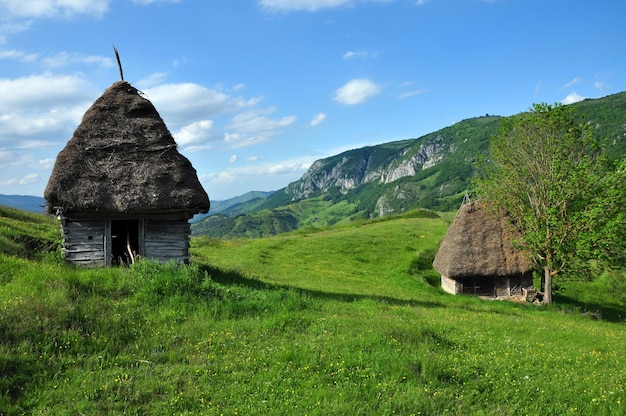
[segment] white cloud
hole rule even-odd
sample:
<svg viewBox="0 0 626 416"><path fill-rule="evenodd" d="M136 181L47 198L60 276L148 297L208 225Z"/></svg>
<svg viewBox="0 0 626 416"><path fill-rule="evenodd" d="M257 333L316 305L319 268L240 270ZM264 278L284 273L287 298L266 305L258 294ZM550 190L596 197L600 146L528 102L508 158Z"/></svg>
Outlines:
<svg viewBox="0 0 626 416"><path fill-rule="evenodd" d="M359 3L390 3L395 0L259 0L259 4L261 8L268 12L284 12L307 11L312 12L324 9L338 8L344 6L352 6ZM421 4L424 0L418 0L416 4Z"/></svg>
<svg viewBox="0 0 626 416"><path fill-rule="evenodd" d="M39 174L34 173L30 173L21 178L22 179L11 178L0 181L0 185L3 186L28 185L40 181L41 178Z"/></svg>
<svg viewBox="0 0 626 416"><path fill-rule="evenodd" d="M596 81L594 84L594 86L597 90L602 91L604 91L605 90L607 86L603 83L599 81Z"/></svg>
<svg viewBox="0 0 626 416"><path fill-rule="evenodd" d="M8 22L4 22L0 23L0 44L5 44L9 35L13 35L27 30L31 27L32 23L31 21L10 21Z"/></svg>
<svg viewBox="0 0 626 416"><path fill-rule="evenodd" d="M30 167L35 168L49 169L52 168L55 162L55 159L51 158L47 158L45 159L39 160L34 163L30 165Z"/></svg>
<svg viewBox="0 0 626 416"><path fill-rule="evenodd" d="M576 77L574 78L566 84L565 84L563 88L567 89L581 82L582 80L582 78L578 77Z"/></svg>
<svg viewBox="0 0 626 416"><path fill-rule="evenodd" d="M310 122L309 125L312 126L316 126L323 122L327 117L328 116L324 113L317 113Z"/></svg>
<svg viewBox="0 0 626 416"><path fill-rule="evenodd" d="M228 132L224 133L224 142L233 148L240 148L249 146L270 141L272 137L276 136L279 132L269 131L264 131L253 134L238 133L234 133Z"/></svg>
<svg viewBox="0 0 626 416"><path fill-rule="evenodd" d="M561 101L564 105L575 103L584 100L586 97L581 96L575 92L572 92L565 98Z"/></svg>
<svg viewBox="0 0 626 416"><path fill-rule="evenodd" d="M75 64L92 64L97 65L103 68L108 68L113 66L113 61L111 58L95 55L84 55L76 53L71 53L63 51L42 59L44 64L49 67L55 68L67 66Z"/></svg>
<svg viewBox="0 0 626 416"><path fill-rule="evenodd" d="M57 106L72 105L79 101L93 98L95 89L88 81L81 77L70 75L53 75L49 73L34 75L12 79L0 79L0 111L6 112L31 110L39 108L51 109Z"/></svg>
<svg viewBox="0 0 626 416"><path fill-rule="evenodd" d="M62 17L69 18L78 15L90 15L98 17L106 13L109 9L110 0L2 0L0 3L0 14L7 18L41 18Z"/></svg>
<svg viewBox="0 0 626 416"><path fill-rule="evenodd" d="M224 171L216 174L214 173L209 174L200 176L200 181L219 185L226 185L231 184L236 181L236 177L229 172Z"/></svg>
<svg viewBox="0 0 626 416"><path fill-rule="evenodd" d="M266 191L282 189L287 183L298 180L308 169L315 160L319 159L319 155L310 155L299 158L269 161L264 158L254 157L247 158L246 160L255 163L239 164L233 164L223 171L200 175L200 180L214 200L230 198L252 190Z"/></svg>
<svg viewBox="0 0 626 416"><path fill-rule="evenodd" d="M420 90L415 90L407 92L404 93L399 96L400 99L403 99L418 95L420 95L425 93L429 90L423 89L418 89Z"/></svg>
<svg viewBox="0 0 626 416"><path fill-rule="evenodd" d="M29 62L33 62L37 60L39 56L38 54L28 54L24 52L13 49L14 50L4 50L0 51L0 59L12 59L27 63Z"/></svg>
<svg viewBox="0 0 626 416"><path fill-rule="evenodd" d="M145 88L153 87L160 84L165 80L167 76L167 72L157 72L150 75L142 79L135 83L138 87Z"/></svg>
<svg viewBox="0 0 626 416"><path fill-rule="evenodd" d="M344 59L354 59L361 58L359 59L375 58L378 56L377 52L369 51L348 51L342 55L343 60Z"/></svg>
<svg viewBox="0 0 626 416"><path fill-rule="evenodd" d="M281 129L293 124L296 120L296 116L287 116L276 119L269 117L277 110L273 107L265 109L254 109L237 114L233 116L230 123L227 127L232 131L224 133L224 142L233 148L240 148L270 141L272 138L281 133Z"/></svg>
<svg viewBox="0 0 626 416"><path fill-rule="evenodd" d="M188 146L192 144L209 141L214 127L214 122L211 120L201 120L190 124L183 127L179 132L174 135L177 143L182 146Z"/></svg>
<svg viewBox="0 0 626 416"><path fill-rule="evenodd" d="M382 87L365 78L353 79L338 89L335 93L334 100L342 104L351 105L359 104L363 103L373 96L377 95L381 92Z"/></svg>
<svg viewBox="0 0 626 416"><path fill-rule="evenodd" d="M248 106L254 105L259 102L259 97L246 100L241 97L232 97L220 91L212 89L193 83L184 83L180 84L164 84L143 90L149 100L153 103L170 128L180 128L185 125L220 114L241 109Z"/></svg>
<svg viewBox="0 0 626 416"><path fill-rule="evenodd" d="M32 173L25 176L21 179L19 180L18 184L21 185L25 185L30 184L36 182L40 179L40 176L37 174Z"/></svg>
<svg viewBox="0 0 626 416"><path fill-rule="evenodd" d="M76 125L97 94L94 87L81 76L42 74L12 79L0 79L0 147L4 146L15 148L37 148L48 145L60 139L66 140L71 135L71 131Z"/></svg>
<svg viewBox="0 0 626 416"><path fill-rule="evenodd" d="M234 130L240 133L253 133L274 131L292 124L296 121L296 116L288 116L277 119L270 118L269 115L273 114L277 108L274 107L264 109L256 109L240 113L232 117L229 127Z"/></svg>
<svg viewBox="0 0 626 416"><path fill-rule="evenodd" d="M238 83L240 84L236 84L233 88L235 90L240 90L245 88L247 86L243 83Z"/></svg>
<svg viewBox="0 0 626 416"><path fill-rule="evenodd" d="M7 179L0 181L0 186L13 186L17 184L18 182L18 180L14 178L10 178L8 179Z"/></svg>
<svg viewBox="0 0 626 416"><path fill-rule="evenodd" d="M271 12L281 12L304 11L315 11L326 8L333 8L342 6L352 4L353 0L260 0L259 3L264 10Z"/></svg>
<svg viewBox="0 0 626 416"><path fill-rule="evenodd" d="M229 159L229 163L235 163L237 161L238 157L236 154L233 154Z"/></svg>

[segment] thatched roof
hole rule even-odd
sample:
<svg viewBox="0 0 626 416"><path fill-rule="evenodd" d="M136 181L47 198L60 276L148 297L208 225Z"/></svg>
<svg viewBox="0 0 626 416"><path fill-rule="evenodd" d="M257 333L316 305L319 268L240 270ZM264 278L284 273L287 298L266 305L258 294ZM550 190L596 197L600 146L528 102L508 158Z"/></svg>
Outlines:
<svg viewBox="0 0 626 416"><path fill-rule="evenodd" d="M489 211L478 202L474 203L463 205L458 212L444 239L434 260L433 267L441 274L450 278L459 278L473 276L504 276L524 274L529 271L531 264L528 254L515 249L511 242L513 234L505 216L501 218Z"/></svg>
<svg viewBox="0 0 626 416"><path fill-rule="evenodd" d="M157 213L184 212L191 213L208 212L210 204L208 197L198 179L196 171L188 159L178 152L175 141L154 106L135 88L125 81L118 81L106 90L84 114L82 121L65 147L59 154L44 194L48 213L55 213L59 206L66 212Z"/></svg>

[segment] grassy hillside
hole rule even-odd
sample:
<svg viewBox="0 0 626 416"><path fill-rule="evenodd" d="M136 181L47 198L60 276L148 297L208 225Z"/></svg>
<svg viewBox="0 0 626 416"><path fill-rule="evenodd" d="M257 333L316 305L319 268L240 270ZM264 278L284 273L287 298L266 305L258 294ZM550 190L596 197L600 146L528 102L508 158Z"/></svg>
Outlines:
<svg viewBox="0 0 626 416"><path fill-rule="evenodd" d="M268 238L226 241L202 237L191 240L194 266L162 265L143 262L129 268L86 270L61 265L53 255L36 260L38 249L0 255L0 414L179 414L416 415L524 415L528 414L621 415L626 411L625 276L605 274L594 283L570 283L552 308L449 296L439 291L438 278L429 265L438 242L442 238L452 217L415 212L402 216ZM13 230L29 230L31 218L21 219L12 211ZM55 230L53 220L42 228Z"/></svg>
<svg viewBox="0 0 626 416"><path fill-rule="evenodd" d="M30 258L40 258L50 252L54 252L57 249L60 232L60 227L58 221L50 217L0 205L0 254L9 255L17 255Z"/></svg>
<svg viewBox="0 0 626 416"><path fill-rule="evenodd" d="M206 224L198 223L193 226L194 233L230 238L270 235L272 229L286 231L317 224L323 226L357 218L369 218L400 213L419 207L441 211L457 210L465 193L471 190L471 183L476 171L476 163L479 159L488 157L488 138L497 132L501 117L488 115L464 120L416 139L403 140L355 149L317 161L301 179L274 193L269 197L238 205L231 216L207 220ZM573 104L579 111L581 117L593 126L596 136L606 140L608 155L615 160L626 155L626 91L597 99L589 99ZM367 172L389 171L421 153L423 144L438 143L434 165L389 183L363 181ZM351 179L357 186L340 192L339 187L331 185L338 179ZM321 200L326 202L316 214L299 208L299 204L310 205ZM249 230L251 226L258 226L262 231ZM304 189L308 190L306 199L301 195ZM337 204L336 208L328 207ZM245 218L238 214L246 214Z"/></svg>

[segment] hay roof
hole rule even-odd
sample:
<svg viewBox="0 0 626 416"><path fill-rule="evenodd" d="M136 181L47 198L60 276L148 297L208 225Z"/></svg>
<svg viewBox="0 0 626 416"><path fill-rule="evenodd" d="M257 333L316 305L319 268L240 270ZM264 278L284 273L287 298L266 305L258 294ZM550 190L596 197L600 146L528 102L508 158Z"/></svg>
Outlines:
<svg viewBox="0 0 626 416"><path fill-rule="evenodd" d="M477 202L473 204L466 204L461 207L441 244L434 261L433 266L439 273L450 278L459 278L473 276L503 276L524 274L529 271L531 264L529 254L518 250L512 246L511 239L515 237L505 217L500 218Z"/></svg>
<svg viewBox="0 0 626 416"><path fill-rule="evenodd" d="M65 147L58 155L44 194L47 204L47 213L54 213L59 206L66 212L159 213L184 211L189 213L208 212L210 204L209 199L198 179L196 171L188 159L178 152L174 139L152 103L141 96L138 90L125 81L118 81L106 90L84 114L82 121Z"/></svg>

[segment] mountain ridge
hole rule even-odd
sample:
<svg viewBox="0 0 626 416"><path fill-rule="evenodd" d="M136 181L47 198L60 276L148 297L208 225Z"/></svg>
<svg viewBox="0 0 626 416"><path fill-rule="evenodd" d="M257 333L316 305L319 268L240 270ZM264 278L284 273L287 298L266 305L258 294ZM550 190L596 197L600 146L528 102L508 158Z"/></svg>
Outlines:
<svg viewBox="0 0 626 416"><path fill-rule="evenodd" d="M497 132L502 116L486 115L463 120L418 138L395 141L346 151L339 154L315 161L302 177L264 199L255 201L254 209L245 209L245 202L236 216L219 218L219 227L212 229L210 221L204 224L200 221L192 226L193 233L229 238L272 235L272 230L288 231L304 227L326 226L342 222L400 213L417 208L444 211L457 210L465 193L471 190L471 180L475 175L477 161L488 158L488 138ZM626 155L626 91L596 99L587 99L572 105L578 108L580 116L593 125L596 135L608 141L608 155L615 159ZM263 232L250 231L255 227L263 227ZM308 208L297 207L304 203ZM237 228L245 233L234 232Z"/></svg>

